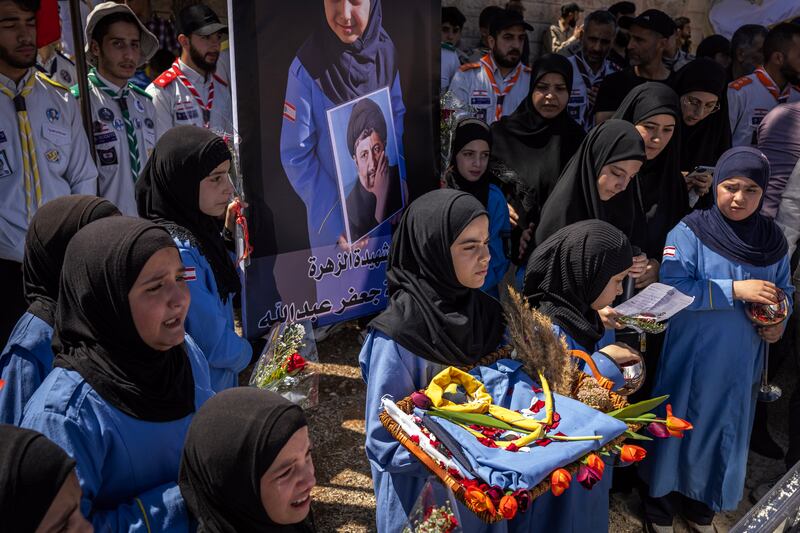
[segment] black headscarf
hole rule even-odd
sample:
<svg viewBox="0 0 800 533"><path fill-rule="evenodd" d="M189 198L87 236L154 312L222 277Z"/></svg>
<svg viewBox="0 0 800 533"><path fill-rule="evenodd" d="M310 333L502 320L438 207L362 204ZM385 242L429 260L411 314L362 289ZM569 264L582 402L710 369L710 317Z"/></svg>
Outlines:
<svg viewBox="0 0 800 533"><path fill-rule="evenodd" d="M342 104L383 87L390 87L394 82L397 72L395 48L391 39L382 26L382 11L381 0L371 0L369 21L362 35L352 44L344 44L330 28L324 15L317 28L299 49L297 57L314 81L318 83L327 97L335 104Z"/></svg>
<svg viewBox="0 0 800 533"><path fill-rule="evenodd" d="M109 201L95 196L79 195L68 195L51 200L37 210L30 223L26 236L25 251L22 268L25 297L29 305L28 311L53 327L55 308L58 295L58 286L65 250L70 240L78 230L95 220L120 214L119 210Z"/></svg>
<svg viewBox="0 0 800 533"><path fill-rule="evenodd" d="M680 164L680 170L690 172L698 165L713 166L722 154L731 147L731 133L727 102L727 86L725 69L713 60L705 58L697 58L686 65L677 72L674 84L675 91L680 98L692 91L702 91L714 94L719 98L720 110L707 116L694 126L688 126L682 121Z"/></svg>
<svg viewBox="0 0 800 533"><path fill-rule="evenodd" d="M190 512L199 522L199 533L232 533L265 531L278 533L312 531L305 523L282 526L272 521L264 509L261 499L260 480L294 433L308 424L301 408L273 392L250 387L240 387L223 391L204 403L193 418L186 437L179 474L180 490Z"/></svg>
<svg viewBox="0 0 800 533"><path fill-rule="evenodd" d="M452 153L449 171L446 175L447 185L451 188L463 191L473 195L482 203L484 207L488 207L489 188L492 178L489 167L477 181L471 181L460 175L456 160L457 154L469 143L476 140L484 140L492 150L492 135L489 127L484 121L474 118L468 118L460 122L456 128L452 145Z"/></svg>
<svg viewBox="0 0 800 533"><path fill-rule="evenodd" d="M15 532L32 532L37 529L69 474L73 471L76 464L62 449L39 432L3 424L0 428L0 513L4 531Z"/></svg>
<svg viewBox="0 0 800 533"><path fill-rule="evenodd" d="M714 34L703 39L699 44L696 51L696 58L703 58L714 59L717 53L722 53L730 55L731 49L731 44L728 39L721 35Z"/></svg>
<svg viewBox="0 0 800 533"><path fill-rule="evenodd" d="M225 303L231 294L239 292L241 287L238 275L220 234L220 221L200 211L199 204L200 183L218 166L232 157L223 139L206 129L195 126L178 126L167 131L158 141L136 185L136 198L139 215L164 226L172 236L189 240L207 259L213 272L220 299Z"/></svg>
<svg viewBox="0 0 800 533"><path fill-rule="evenodd" d="M120 216L101 219L86 226L75 235L67 247L60 281L53 342L54 366L76 371L111 405L134 418L156 422L180 419L193 412L195 407L195 396L193 375L183 343L166 351L158 351L145 344L134 325L128 294L146 263L158 250L177 247L164 228L143 219Z"/></svg>
<svg viewBox="0 0 800 533"><path fill-rule="evenodd" d="M575 153L586 135L584 131L568 114L566 103L563 112L551 119L546 119L534 108L532 96L536 83L547 73L557 73L562 75L567 85L567 95L572 91L573 71L571 64L564 56L557 54L545 54L533 64L528 95L513 113L492 124L494 139L493 156L515 172L524 187L523 195L506 196L521 218L519 226L526 227L530 222L538 223L541 209L554 188L557 179L567 162Z"/></svg>
<svg viewBox="0 0 800 533"><path fill-rule="evenodd" d="M767 158L758 150L751 147L739 146L726 151L718 161L714 173L713 191L715 204L709 209L694 211L683 220L703 244L729 260L761 267L771 265L786 257L788 248L784 234L772 219L761 214L763 195L758 207L752 215L741 221L733 221L725 217L716 205L716 190L718 185L729 178L744 177L751 179L765 192L771 170Z"/></svg>
<svg viewBox="0 0 800 533"><path fill-rule="evenodd" d="M633 250L626 235L610 224L599 220L585 220L562 228L538 246L529 259L525 274L524 293L531 305L549 317L581 346L591 351L603 335L605 330L597 311L590 306L601 294L611 278L632 266Z"/></svg>
<svg viewBox="0 0 800 533"><path fill-rule="evenodd" d="M619 193L606 203L609 221L628 235L636 246L640 248L650 257L660 258L667 234L690 210L687 188L679 167L681 110L678 97L672 89L663 83L648 82L632 89L616 112L613 118L627 121L635 125L656 115L665 114L675 118L675 128L672 138L655 159L646 161L636 177L623 192Z"/></svg>
<svg viewBox="0 0 800 533"><path fill-rule="evenodd" d="M477 199L471 195L450 189L440 189L428 193L415 200L406 211L394 235L386 274L390 299L386 310L373 320L370 324L419 357L441 364L458 366L471 365L498 347L504 331L502 309L498 301L480 290L467 288L458 281L453 264L450 248L467 225L479 216L488 216L486 211Z"/></svg>
<svg viewBox="0 0 800 533"><path fill-rule="evenodd" d="M611 119L592 128L576 153L566 166L542 211L541 221L536 229L535 236L536 243L540 244L560 229L570 224L583 220L595 218L602 220L607 220L606 208L598 193L597 182L601 169L607 164L627 160L636 160L644 162L646 158L642 137L632 124L626 121Z"/></svg>

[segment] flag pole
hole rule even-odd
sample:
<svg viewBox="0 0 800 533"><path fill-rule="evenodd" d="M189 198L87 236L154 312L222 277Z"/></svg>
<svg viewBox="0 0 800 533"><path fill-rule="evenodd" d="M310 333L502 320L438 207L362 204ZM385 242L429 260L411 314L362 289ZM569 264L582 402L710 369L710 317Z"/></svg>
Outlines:
<svg viewBox="0 0 800 533"><path fill-rule="evenodd" d="M73 44L75 55L75 64L77 72L77 82L80 96L79 101L84 128L86 132L91 155L96 164L96 155L94 143L93 126L91 106L89 94L88 79L88 70L86 66L86 60L83 25L80 14L79 0L69 0L70 14L72 29Z"/></svg>

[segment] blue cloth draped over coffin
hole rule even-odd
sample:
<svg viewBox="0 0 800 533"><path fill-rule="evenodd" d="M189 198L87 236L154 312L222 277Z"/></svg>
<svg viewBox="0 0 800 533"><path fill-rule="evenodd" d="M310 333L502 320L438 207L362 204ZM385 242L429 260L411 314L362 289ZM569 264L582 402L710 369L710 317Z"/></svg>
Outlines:
<svg viewBox="0 0 800 533"><path fill-rule="evenodd" d="M547 446L531 445L529 452L513 452L485 446L472 434L463 428L443 418L436 417L436 421L459 443L473 470L488 484L507 490L529 489L537 485L556 469L569 464L610 442L628 429L625 423L602 413L578 401L553 393L554 409L560 416L559 426L548 433L560 432L569 437L584 436L602 436L601 440L565 441L553 441ZM520 361L509 359L502 359L489 366L478 366L469 373L482 382L496 405L513 410L529 409L535 397L544 401L544 394L535 392L534 387L539 391L539 385L526 374ZM546 415L543 407L535 417L542 420ZM415 408L416 415L421 416L422 412Z"/></svg>

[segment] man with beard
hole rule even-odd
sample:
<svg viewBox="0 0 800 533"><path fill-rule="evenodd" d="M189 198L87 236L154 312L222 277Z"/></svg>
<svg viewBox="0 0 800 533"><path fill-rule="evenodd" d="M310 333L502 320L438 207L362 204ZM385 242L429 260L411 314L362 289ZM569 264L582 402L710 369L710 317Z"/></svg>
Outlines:
<svg viewBox="0 0 800 533"><path fill-rule="evenodd" d="M453 78L449 90L464 104L476 109L478 117L490 124L503 116L510 115L527 96L530 83L530 68L521 63L522 53L526 39L526 32L534 29L523 20L517 12L504 10L497 13L490 22L490 31L487 40L491 50L477 62L463 65Z"/></svg>
<svg viewBox="0 0 800 533"><path fill-rule="evenodd" d="M561 6L561 15L556 24L550 26L549 32L545 37L543 43L544 51L552 53L559 52L581 38L583 30L582 26L578 27L577 22L579 15L583 10L577 3L569 3Z"/></svg>
<svg viewBox="0 0 800 533"><path fill-rule="evenodd" d="M402 208L402 201L398 168L390 165L386 152L387 130L386 122L380 107L369 98L364 98L354 106L347 127L347 144L356 167L358 179L346 200L347 214L351 240L357 241Z"/></svg>
<svg viewBox="0 0 800 533"><path fill-rule="evenodd" d="M607 77L601 85L595 102L596 123L601 123L612 116L632 88L649 81L654 81L671 84L672 74L662 61L663 55L669 40L675 33L676 27L671 17L659 10L651 9L644 12L631 21L629 30L630 38L627 49L628 57L631 67Z"/></svg>
<svg viewBox="0 0 800 533"><path fill-rule="evenodd" d="M156 110L156 129L161 132L178 125L195 125L225 132L233 132L231 94L227 83L215 73L221 49L221 44L228 29L210 8L201 4L185 7L177 16L178 40L181 47L180 57L148 86L147 91L152 97Z"/></svg>
<svg viewBox="0 0 800 533"><path fill-rule="evenodd" d="M741 77L730 84L728 88L728 102L733 146L756 145L758 126L767 113L779 104L800 101L800 34L800 25L781 23L770 29L764 41L764 66L759 67L750 75ZM789 136L795 132L785 132Z"/></svg>
<svg viewBox="0 0 800 533"><path fill-rule="evenodd" d="M0 293L4 297L0 313L0 343L5 343L14 325L27 306L24 297L21 265L25 238L30 220L40 206L57 197L73 194L96 194L97 171L91 157L78 105L66 88L36 70L36 12L39 7L39 0L0 0Z"/></svg>
<svg viewBox="0 0 800 533"><path fill-rule="evenodd" d="M589 14L584 21L584 31L580 41L580 48L575 55L568 57L573 69L573 82L568 104L568 111L574 120L588 132L594 125L594 107L598 89L605 77L618 71L617 66L607 59L617 28L616 20L612 14L607 11L598 10Z"/></svg>
<svg viewBox="0 0 800 533"><path fill-rule="evenodd" d="M764 41L768 32L767 28L761 25L755 24L748 24L738 28L731 37L730 48L730 52L731 61L728 70L728 81L731 82L748 75L752 74L756 67L764 64L764 55L763 51Z"/></svg>
<svg viewBox="0 0 800 533"><path fill-rule="evenodd" d="M88 76L93 125L94 142L98 167L98 194L114 203L124 215L138 216L134 193L134 185L162 131L156 130L156 112L150 95L130 81L139 66L143 65L158 49L158 40L146 28L127 5L104 1L96 6L87 18L86 35L87 60L91 66ZM79 98L79 86L72 86L73 95Z"/></svg>

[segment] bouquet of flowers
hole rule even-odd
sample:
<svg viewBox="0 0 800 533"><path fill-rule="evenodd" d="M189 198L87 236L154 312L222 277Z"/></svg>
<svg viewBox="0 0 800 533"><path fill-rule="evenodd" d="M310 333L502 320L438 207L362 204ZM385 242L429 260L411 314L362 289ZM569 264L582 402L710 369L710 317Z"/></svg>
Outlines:
<svg viewBox="0 0 800 533"><path fill-rule="evenodd" d="M461 533L462 531L454 496L450 490L438 483L431 476L426 483L417 501L409 514L407 523L402 533Z"/></svg>
<svg viewBox="0 0 800 533"><path fill-rule="evenodd" d="M312 330L309 324L300 323L274 325L268 334L267 343L253 371L249 385L276 392L305 409L316 406L318 402L319 378L308 364L318 362L317 352Z"/></svg>

